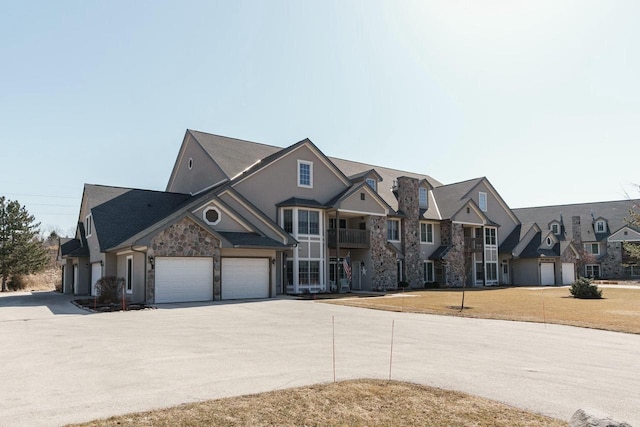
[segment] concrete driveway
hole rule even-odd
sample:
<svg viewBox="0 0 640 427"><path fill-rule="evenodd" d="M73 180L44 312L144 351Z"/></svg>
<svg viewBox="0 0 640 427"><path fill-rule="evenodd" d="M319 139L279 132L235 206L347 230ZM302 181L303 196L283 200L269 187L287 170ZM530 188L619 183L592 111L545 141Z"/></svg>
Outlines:
<svg viewBox="0 0 640 427"><path fill-rule="evenodd" d="M256 302L165 305L156 310L95 314L89 314L70 305L69 298L52 292L20 297L0 295L0 426L57 425L189 402L332 381L332 317L335 321L336 373L338 380L363 377L388 378L392 320L395 324L392 378L467 392L567 420L580 407L640 426L640 336L561 326L385 312L286 299L265 300Z"/></svg>

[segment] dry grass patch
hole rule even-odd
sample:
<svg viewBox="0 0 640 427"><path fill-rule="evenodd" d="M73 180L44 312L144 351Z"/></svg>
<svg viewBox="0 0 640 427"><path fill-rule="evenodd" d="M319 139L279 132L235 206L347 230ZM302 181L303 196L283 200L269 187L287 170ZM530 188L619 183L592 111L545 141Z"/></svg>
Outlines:
<svg viewBox="0 0 640 427"><path fill-rule="evenodd" d="M161 410L132 414L86 423L79 426L199 426L204 425L227 426L378 426L451 426L567 426L565 422L521 410L493 401L461 393L407 383L376 380L357 380L276 391L267 393L188 404Z"/></svg>
<svg viewBox="0 0 640 427"><path fill-rule="evenodd" d="M494 319L553 323L631 333L640 333L640 289L610 288L603 288L603 299L589 300L571 298L568 288L538 287L536 288L513 288L467 289L465 293L465 311L459 311L462 293L461 289L446 289L413 291L375 298L358 298L324 302L376 309Z"/></svg>

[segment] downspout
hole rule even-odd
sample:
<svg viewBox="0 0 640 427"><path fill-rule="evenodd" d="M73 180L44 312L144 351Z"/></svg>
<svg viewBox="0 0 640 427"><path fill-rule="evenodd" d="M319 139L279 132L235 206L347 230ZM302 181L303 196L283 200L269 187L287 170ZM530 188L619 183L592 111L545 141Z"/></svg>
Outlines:
<svg viewBox="0 0 640 427"><path fill-rule="evenodd" d="M339 267L340 263L339 259L340 249L340 227L339 214L339 210L336 210L336 223L335 227L336 243L336 253L335 276L336 293L341 293L341 288L339 276Z"/></svg>
<svg viewBox="0 0 640 427"><path fill-rule="evenodd" d="M486 287L486 283L487 269L485 256L486 250L485 251L486 239L486 229L484 225L482 227L482 252L483 274L483 287Z"/></svg>

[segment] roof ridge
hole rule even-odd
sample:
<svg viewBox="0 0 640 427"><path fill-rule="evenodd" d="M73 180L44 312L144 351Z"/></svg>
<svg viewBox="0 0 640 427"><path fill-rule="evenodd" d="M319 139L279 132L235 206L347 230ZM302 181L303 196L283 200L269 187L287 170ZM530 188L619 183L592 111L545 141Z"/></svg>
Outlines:
<svg viewBox="0 0 640 427"><path fill-rule="evenodd" d="M621 200L600 201L594 202L585 202L577 203L559 204L551 205L533 206L517 208L512 208L512 210L535 209L545 208L564 207L600 204L620 203L625 202L640 202L640 199L623 199Z"/></svg>
<svg viewBox="0 0 640 427"><path fill-rule="evenodd" d="M286 148L284 147L278 146L244 139L226 136L197 130L188 128L186 130L192 133L198 133L215 137L227 139L244 142L275 148L280 149Z"/></svg>
<svg viewBox="0 0 640 427"><path fill-rule="evenodd" d="M131 190L148 192L168 194L185 195L190 195L189 193L169 192L169 191L138 188L118 186L106 185L102 184L98 184L84 183L85 186L105 188L123 190Z"/></svg>

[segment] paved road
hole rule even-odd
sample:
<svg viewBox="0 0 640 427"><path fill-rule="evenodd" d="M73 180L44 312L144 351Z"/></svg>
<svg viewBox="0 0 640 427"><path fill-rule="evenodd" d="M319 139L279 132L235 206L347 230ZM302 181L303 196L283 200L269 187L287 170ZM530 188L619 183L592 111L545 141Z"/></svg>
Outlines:
<svg viewBox="0 0 640 427"><path fill-rule="evenodd" d="M459 390L502 401L516 406L568 420L577 408L592 410L640 426L640 336L561 326L386 312L283 299L256 302L166 305L156 310L95 314L88 314L71 306L66 296L48 293L29 296L0 296L0 426L58 425L187 402L332 381L332 316L335 320L337 380L362 377L387 378L389 374L389 356L392 320L395 324L392 378Z"/></svg>

